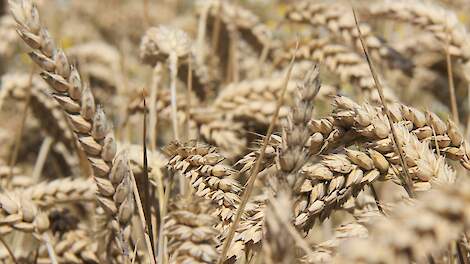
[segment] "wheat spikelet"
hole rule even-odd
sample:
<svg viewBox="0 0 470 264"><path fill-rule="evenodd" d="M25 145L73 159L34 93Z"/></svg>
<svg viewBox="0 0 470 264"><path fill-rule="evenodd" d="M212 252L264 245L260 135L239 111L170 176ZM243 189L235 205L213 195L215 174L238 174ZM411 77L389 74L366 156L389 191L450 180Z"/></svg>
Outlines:
<svg viewBox="0 0 470 264"><path fill-rule="evenodd" d="M165 225L167 231L166 235L168 238L168 248L170 256L170 263L213 263L216 261L218 254L216 247L220 242L217 237L218 232L214 227L219 219L211 215L211 210L210 205L204 200L200 198L196 199L190 201L181 197L173 206L166 218Z"/></svg>
<svg viewBox="0 0 470 264"><path fill-rule="evenodd" d="M295 206L295 225L308 229L313 223L314 219L317 215L321 220L329 216L334 208L342 205L350 196L355 196L362 190L363 186L377 179L393 179L396 173L393 168L400 170L399 163L399 157L393 148L393 144L389 141L388 151L383 151L383 147L373 148L366 151L360 151L346 148L344 154L331 154L324 156L320 162L304 166L300 172L306 179L298 191L300 196ZM421 142L403 126L397 126L398 138L404 149L407 165L414 184L415 191L422 191L429 190L432 184L454 182L455 174L439 155L437 158L427 143Z"/></svg>
<svg viewBox="0 0 470 264"><path fill-rule="evenodd" d="M193 55L190 49L190 40L186 33L162 26L158 28L152 28L148 29L141 41L140 50L140 57L145 63L153 66L160 62L164 63L169 60L170 54L173 51L178 53L180 63L176 65L179 79L183 82L186 82L189 70L188 59L193 56ZM191 67L193 74L193 79L192 86L198 97L203 98L214 89L214 85L217 83L216 74L211 72L203 63L195 59L191 59L191 63L195 64ZM176 48L165 47L165 45L169 45L168 42ZM172 35L167 31L172 31L179 32Z"/></svg>
<svg viewBox="0 0 470 264"><path fill-rule="evenodd" d="M317 39L311 40L305 45L302 45L297 52L297 58L301 59L312 60L318 63L323 63L331 71L340 76L341 80L356 85L360 88L363 97L371 101L377 102L379 99L377 92L374 86L374 81L372 77L367 63L361 56L349 50L344 46L337 44L332 44L326 39ZM285 49L281 48L273 51L275 64L286 64L293 55L293 50L289 48ZM396 101L396 97L394 93L389 87L384 90L386 100L391 101Z"/></svg>
<svg viewBox="0 0 470 264"><path fill-rule="evenodd" d="M448 50L450 54L463 60L466 70L469 66L470 52L470 47L468 44L468 35L464 26L459 21L455 14L433 3L421 1L415 1L411 4L404 1L386 1L371 5L366 8L367 13L374 17L386 18L412 24L424 30L433 34L441 43L443 48L449 42ZM467 82L469 83L470 77L464 73Z"/></svg>
<svg viewBox="0 0 470 264"><path fill-rule="evenodd" d="M173 142L165 147L165 151L169 157L168 167L173 170L181 172L185 177L189 179L192 187L196 190L195 195L211 200L219 206L213 213L220 217L222 221L230 221L234 216L235 209L240 199L241 186L235 178L238 172L229 166L220 163L225 158L217 153L215 148L192 141L185 143Z"/></svg>
<svg viewBox="0 0 470 264"><path fill-rule="evenodd" d="M228 251L226 261L228 263L235 261L239 262L250 257L255 251L259 251L264 240L265 216L266 203L267 197L263 194L258 196L254 197L248 202L245 210L234 236L234 239ZM221 236L222 240L225 240L229 226L222 223L215 227L222 233Z"/></svg>
<svg viewBox="0 0 470 264"><path fill-rule="evenodd" d="M43 182L27 188L23 191L31 198L32 202L42 208L54 207L58 204L64 203L87 202L94 201L95 199L96 186L92 180L65 178L63 179L58 179L48 182Z"/></svg>
<svg viewBox="0 0 470 264"><path fill-rule="evenodd" d="M134 207L134 202L129 180L129 168L125 154L120 154L118 161L113 162L116 151L116 145L113 134L109 130L104 111L100 106L96 107L91 89L82 84L79 74L75 67L70 65L64 52L57 48L46 29L41 26L37 9L31 1L23 1L19 3L10 0L10 6L14 17L17 22L17 30L20 37L34 50L28 54L44 71L40 75L55 91L53 96L63 108L71 124L80 144L87 156L93 171L98 188L98 201L112 220L115 233L119 233L121 248L126 255L127 248L124 242L129 235L129 226Z"/></svg>
<svg viewBox="0 0 470 264"><path fill-rule="evenodd" d="M49 221L46 215L40 212L31 200L18 194L10 193L0 193L0 203L1 207L0 212L1 217L0 226L0 234L4 235L16 230L33 234L38 236L49 228Z"/></svg>
<svg viewBox="0 0 470 264"><path fill-rule="evenodd" d="M66 233L61 237L54 237L52 241L52 245L57 256L57 261L60 263L100 263L98 256L98 241L95 241L83 227L76 230L73 230ZM46 264L47 263L51 263L46 251L38 258L37 262Z"/></svg>
<svg viewBox="0 0 470 264"><path fill-rule="evenodd" d="M377 141L377 145L382 145L382 148L387 148L390 150L393 146L388 138L390 133L390 128L386 121L385 116L381 109L365 104L361 106L351 100L344 97L337 97L335 100L336 106L333 117L329 117L324 119L311 121L310 126L313 133L310 143L311 149L315 151L320 150L330 149L336 145L345 137L349 140L349 144L358 138L358 136L362 137L369 141ZM396 103L391 108L394 123L403 122L420 141L428 141L433 148L438 148L448 158L460 161L465 168L469 169L469 156L467 143L456 125L450 120L446 123L440 119L437 115L431 112L424 113L412 107Z"/></svg>
<svg viewBox="0 0 470 264"><path fill-rule="evenodd" d="M362 53L362 47L359 39L359 35L352 14L346 5L339 3L316 3L308 1L302 1L297 3L289 5L289 8L285 15L288 20L294 22L307 23L316 27L325 27L333 34L347 43L358 51ZM374 35L370 26L363 21L359 26L367 47L373 58L379 61L385 61L393 67L401 69L409 75L413 67L412 63L406 58L390 46L382 39Z"/></svg>
<svg viewBox="0 0 470 264"><path fill-rule="evenodd" d="M445 249L450 242L456 239L468 224L468 215L466 206L469 201L468 186L468 181L464 180L458 184L441 186L436 190L423 194L413 206L400 206L391 217L382 217L371 227L368 240L358 239L352 239L346 242L340 249L341 256L334 261L348 261L366 263L408 263L412 261L424 261L431 254L437 254Z"/></svg>

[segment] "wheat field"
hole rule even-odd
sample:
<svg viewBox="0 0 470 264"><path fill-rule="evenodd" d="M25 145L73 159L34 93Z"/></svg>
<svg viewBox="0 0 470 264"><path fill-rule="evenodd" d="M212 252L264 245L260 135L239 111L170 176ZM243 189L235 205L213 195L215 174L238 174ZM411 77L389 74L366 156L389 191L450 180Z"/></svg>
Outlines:
<svg viewBox="0 0 470 264"><path fill-rule="evenodd" d="M303 263L451 263L470 264L470 32L470 2L461 0L95 0L0 0L0 263L186 263L250 264Z"/></svg>

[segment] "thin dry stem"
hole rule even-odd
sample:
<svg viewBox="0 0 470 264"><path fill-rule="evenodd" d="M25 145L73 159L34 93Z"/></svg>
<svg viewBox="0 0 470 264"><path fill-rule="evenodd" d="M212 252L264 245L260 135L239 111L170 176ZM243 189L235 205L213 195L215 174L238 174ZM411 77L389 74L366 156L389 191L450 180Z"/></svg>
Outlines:
<svg viewBox="0 0 470 264"><path fill-rule="evenodd" d="M228 234L225 240L222 248L222 252L218 259L218 263L222 264L227 254L229 248L233 239L235 231L243 213L243 211L253 190L253 187L260 168L261 163L264 158L265 152L268 145L269 140L273 131L280 109L283 103L284 95L286 91L291 72L294 64L295 56L295 52L293 57L284 81L284 87L278 100L276 110L273 116L265 137L263 141L262 147L260 151L260 155L257 160L251 172L242 197L241 202L237 209L237 214L236 212L235 218L232 223Z"/></svg>
<svg viewBox="0 0 470 264"><path fill-rule="evenodd" d="M400 158L401 164L404 170L404 183L403 185L405 189L410 197L414 197L412 183L411 178L408 172L407 164L406 164L403 151L400 143L397 136L394 125L393 126L391 115L384 97L383 89L377 76L374 68L370 59L368 52L367 47L364 43L356 14L353 6L352 10L354 17L359 36L363 49L364 53L373 77L385 112L392 132L393 138L394 143L398 151Z"/></svg>
<svg viewBox="0 0 470 264"><path fill-rule="evenodd" d="M155 264L156 264L156 260L153 253L153 249L150 237L150 231L147 227L146 219L141 201L140 195L138 190L134 175L132 171L130 171L130 175L133 194L135 197L137 207L137 211L138 213L142 231L143 231L146 247L150 263Z"/></svg>
<svg viewBox="0 0 470 264"><path fill-rule="evenodd" d="M452 66L451 56L449 48L450 44L450 36L449 29L446 30L447 35L445 47L446 59L447 68L448 82L448 86L450 98L450 102L452 114L453 119L456 124L460 124L459 117L459 115L457 103L455 92L454 80Z"/></svg>
<svg viewBox="0 0 470 264"><path fill-rule="evenodd" d="M15 138L14 149L10 158L9 166L10 166L9 176L9 180L11 180L13 173L13 169L16 163L19 150L20 147L22 142L21 139L23 132L27 116L27 113L30 106L31 95L33 76L36 67L34 64L31 68L31 71L29 75L28 83L28 87L25 105L23 110L22 112L20 125L18 129L15 134Z"/></svg>

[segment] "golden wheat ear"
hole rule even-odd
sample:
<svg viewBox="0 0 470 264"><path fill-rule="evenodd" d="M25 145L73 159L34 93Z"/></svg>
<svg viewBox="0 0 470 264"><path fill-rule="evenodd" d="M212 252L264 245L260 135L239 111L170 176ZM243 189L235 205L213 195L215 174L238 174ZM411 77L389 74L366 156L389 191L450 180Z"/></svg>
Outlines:
<svg viewBox="0 0 470 264"><path fill-rule="evenodd" d="M297 23L303 23L311 25L314 27L322 27L327 28L332 35L342 40L348 45L360 53L362 49L353 16L349 12L346 4L337 2L331 3L322 2L318 3L309 1L301 1L297 3L289 5L285 18L289 21ZM379 62L387 64L390 68L397 68L411 76L413 69L413 62L392 47L380 37L375 35L370 25L362 21L360 25L365 43L374 59Z"/></svg>
<svg viewBox="0 0 470 264"><path fill-rule="evenodd" d="M357 238L348 240L340 246L340 255L334 261L355 262L359 260L365 263L408 263L412 261L426 261L430 255L436 256L447 250L448 244L459 238L469 221L466 208L470 200L468 191L469 183L465 178L457 184L449 185L443 185L435 190L426 193L417 199L416 204L400 206L390 217L381 217L371 226L368 239Z"/></svg>
<svg viewBox="0 0 470 264"><path fill-rule="evenodd" d="M82 82L78 70L69 61L63 50L58 48L46 29L41 25L37 8L31 1L10 1L11 12L17 23L17 32L24 41L33 50L28 54L34 62L42 68L41 76L54 91L53 96L62 107L81 146L85 151L98 187L97 198L100 205L108 215L110 221L112 222L113 232L118 235L122 250L125 256L128 251L126 244L130 234L130 220L134 210L134 202L128 175L130 169L124 153L115 158L116 154L116 144L113 134L109 129L108 121L102 107L95 105L95 100L90 88Z"/></svg>

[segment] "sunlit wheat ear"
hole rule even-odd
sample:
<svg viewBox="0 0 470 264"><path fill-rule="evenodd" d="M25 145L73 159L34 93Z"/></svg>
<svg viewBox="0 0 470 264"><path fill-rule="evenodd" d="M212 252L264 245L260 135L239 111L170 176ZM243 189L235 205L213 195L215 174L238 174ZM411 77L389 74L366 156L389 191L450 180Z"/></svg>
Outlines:
<svg viewBox="0 0 470 264"><path fill-rule="evenodd" d="M461 59L466 69L470 68L470 56L469 35L464 25L459 20L455 13L442 7L437 4L425 1L415 1L411 4L406 1L381 1L365 7L367 13L373 17L390 19L417 26L423 30L431 33L442 45L442 51L444 51L448 39L449 41L449 53ZM467 69L464 75L467 82L470 82L470 77Z"/></svg>
<svg viewBox="0 0 470 264"><path fill-rule="evenodd" d="M387 151L378 144L371 143L368 150L360 151L352 149L344 149L344 154L333 154L325 155L319 163L308 164L299 171L306 179L299 188L300 197L295 206L295 222L297 226L308 229L317 217L321 220L329 216L335 209L343 204L349 198L360 193L365 185L379 179L384 180L393 179L397 182L394 169L403 170L400 166L398 154L394 149L390 138L388 138ZM398 136L404 150L409 171L413 181L414 191L427 191L433 186L440 184L448 184L455 181L455 173L445 162L443 157L436 156L426 143L421 142L403 126L397 126Z"/></svg>
<svg viewBox="0 0 470 264"><path fill-rule="evenodd" d="M22 196L18 193L0 193L0 203L2 206L0 212L2 219L4 219L3 223L0 227L0 234L3 236L15 230L34 234L38 239L41 235L41 234L49 229L49 220L46 214L39 211L30 198L26 196Z"/></svg>
<svg viewBox="0 0 470 264"><path fill-rule="evenodd" d="M297 54L297 58L301 60L312 60L318 63L324 64L328 70L338 75L342 81L352 84L360 89L358 92L361 97L370 102L379 102L379 97L375 88L374 80L370 74L369 68L367 63L359 54L340 44L336 44L332 43L326 38L309 40L305 45L301 45ZM288 63L294 51L293 47L286 46L278 49L273 50L274 63L278 65L284 65ZM385 87L384 95L387 101L393 102L397 100L395 93L390 87Z"/></svg>
<svg viewBox="0 0 470 264"><path fill-rule="evenodd" d="M148 36L156 43L153 43L147 40L148 45L154 45L155 50L151 51L151 55L159 57L159 51L163 57L167 59L168 66L170 71L170 80L171 100L172 110L173 128L174 138L178 140L179 138L176 99L176 86L178 71L178 61L184 60L189 56L191 56L191 41L185 32L177 29L161 26L149 32ZM148 49L144 43L143 53L149 53Z"/></svg>
<svg viewBox="0 0 470 264"><path fill-rule="evenodd" d="M17 24L17 32L27 45L34 49L29 54L32 60L44 70L40 75L54 91L54 96L65 112L79 141L85 152L92 168L98 188L98 200L107 213L114 229L120 243L123 254L128 255L125 239L129 237L129 222L133 209L133 200L129 185L125 184L119 189L114 189L120 182L111 182L111 169L117 167L113 160L116 153L116 146L112 131L108 131L108 125L103 109L96 105L91 89L82 83L79 73L75 67L71 65L63 50L56 48L56 45L46 29L40 23L38 11L32 2L28 0L20 2L10 1L10 7ZM121 194L114 199L114 192ZM119 179L128 179L128 177L123 177ZM122 190L127 191L123 194ZM122 163L119 168L122 169Z"/></svg>
<svg viewBox="0 0 470 264"><path fill-rule="evenodd" d="M363 137L377 150L384 152L391 150L390 139L390 128L385 119L385 116L382 109L367 104L361 105L345 97L336 97L334 113L331 117L317 120L311 120L309 125L313 133L310 139L310 146L312 151L326 151L339 144L352 144L357 142L358 136ZM469 169L469 149L466 147L467 143L459 129L453 122L449 121L447 124L435 114L431 112L425 113L414 108L399 103L395 103L390 106L393 122L405 125L411 133L415 135L420 142L428 142L433 149L439 148L440 152L447 158L459 161L465 169Z"/></svg>
<svg viewBox="0 0 470 264"><path fill-rule="evenodd" d="M240 184L235 178L238 172L229 166L223 164L224 157L219 154L214 147L192 141L185 143L173 142L165 147L165 151L169 158L168 167L172 170L181 172L190 182L191 186L195 191L195 195L208 199L214 202L218 208L214 211L214 215L218 216L224 222L230 222L234 216L234 213L240 201L240 195L242 188Z"/></svg>
<svg viewBox="0 0 470 264"><path fill-rule="evenodd" d="M99 258L98 245L99 241L96 241L90 231L85 229L85 227L80 227L79 229L70 231L66 233L61 237L58 236L53 238L51 243L53 247L59 263L100 263ZM40 256L38 258L38 262L43 262L45 263L50 262L47 252L40 252Z"/></svg>
<svg viewBox="0 0 470 264"><path fill-rule="evenodd" d="M382 217L372 226L368 239L352 239L343 244L340 248L341 255L334 261L355 262L359 260L364 263L408 263L412 261L425 261L430 254L437 255L445 251L449 243L458 238L470 220L466 209L470 200L468 192L468 180L462 179L464 181L454 185L442 185L437 189L425 194L418 198L415 205L401 206L389 217Z"/></svg>
<svg viewBox="0 0 470 264"><path fill-rule="evenodd" d="M301 1L290 5L285 15L286 19L293 22L309 24L315 27L324 27L328 29L332 35L343 40L357 51L362 53L362 48L354 20L347 4L337 2L333 3L327 2L321 2ZM410 75L413 68L412 61L405 57L394 49L380 37L376 36L372 30L371 26L363 21L360 25L365 43L373 58L379 62L389 64L389 67L398 68Z"/></svg>
<svg viewBox="0 0 470 264"><path fill-rule="evenodd" d="M189 200L181 197L171 207L168 215L165 220L166 235L168 239L168 249L170 257L170 263L214 263L218 255L217 246L220 242L218 238L218 232L214 227L219 220L215 216L211 215L212 208L208 201L201 198Z"/></svg>

